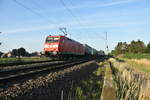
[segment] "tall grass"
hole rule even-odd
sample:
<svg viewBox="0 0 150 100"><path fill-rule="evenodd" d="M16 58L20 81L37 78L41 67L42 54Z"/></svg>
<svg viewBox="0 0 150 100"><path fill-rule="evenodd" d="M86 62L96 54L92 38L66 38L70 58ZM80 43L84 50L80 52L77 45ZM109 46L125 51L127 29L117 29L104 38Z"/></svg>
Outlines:
<svg viewBox="0 0 150 100"><path fill-rule="evenodd" d="M150 54L144 54L146 53L142 54L136 54L128 53L124 55L124 58L133 59L150 59Z"/></svg>
<svg viewBox="0 0 150 100"><path fill-rule="evenodd" d="M103 84L102 76L104 73L104 68L100 67L98 69L89 75L86 79L81 81L77 84L74 85L72 91L71 89L71 93L72 93L74 94L75 92L75 98L74 96L75 100L100 100L101 93ZM69 100L71 100L70 98Z"/></svg>
<svg viewBox="0 0 150 100"><path fill-rule="evenodd" d="M150 60L142 59L140 60L136 59L132 59L128 60L130 59L125 59L125 60L130 66L131 67L135 69L146 73L150 73Z"/></svg>
<svg viewBox="0 0 150 100"><path fill-rule="evenodd" d="M0 58L0 64L8 63L17 62L24 62L35 61L39 61L50 60L50 58L36 58L26 57L24 58Z"/></svg>

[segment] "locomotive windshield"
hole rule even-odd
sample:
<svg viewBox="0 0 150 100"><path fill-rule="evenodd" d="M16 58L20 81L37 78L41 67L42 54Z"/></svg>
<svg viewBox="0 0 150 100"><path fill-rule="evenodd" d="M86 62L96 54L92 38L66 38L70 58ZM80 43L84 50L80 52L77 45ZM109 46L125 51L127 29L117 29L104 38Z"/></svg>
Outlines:
<svg viewBox="0 0 150 100"><path fill-rule="evenodd" d="M58 42L60 38L58 37L47 37L46 42L47 43L49 43Z"/></svg>

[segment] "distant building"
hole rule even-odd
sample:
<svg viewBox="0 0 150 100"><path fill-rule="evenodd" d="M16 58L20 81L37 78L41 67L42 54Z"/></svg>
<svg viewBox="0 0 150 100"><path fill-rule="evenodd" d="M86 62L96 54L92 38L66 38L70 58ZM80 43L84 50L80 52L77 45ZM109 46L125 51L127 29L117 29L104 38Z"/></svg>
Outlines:
<svg viewBox="0 0 150 100"><path fill-rule="evenodd" d="M7 58L11 56L11 54L9 53L3 53L1 56L1 58Z"/></svg>

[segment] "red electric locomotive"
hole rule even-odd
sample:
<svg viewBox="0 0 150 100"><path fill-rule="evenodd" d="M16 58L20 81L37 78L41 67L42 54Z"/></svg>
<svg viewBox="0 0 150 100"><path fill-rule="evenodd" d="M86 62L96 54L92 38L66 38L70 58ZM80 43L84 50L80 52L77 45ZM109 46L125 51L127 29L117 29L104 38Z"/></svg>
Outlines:
<svg viewBox="0 0 150 100"><path fill-rule="evenodd" d="M64 57L77 56L81 56L85 54L85 50L83 45L82 44L78 42L68 38L69 37L61 36L48 36L46 39L44 47L44 51L45 55L49 56L58 57Z"/></svg>

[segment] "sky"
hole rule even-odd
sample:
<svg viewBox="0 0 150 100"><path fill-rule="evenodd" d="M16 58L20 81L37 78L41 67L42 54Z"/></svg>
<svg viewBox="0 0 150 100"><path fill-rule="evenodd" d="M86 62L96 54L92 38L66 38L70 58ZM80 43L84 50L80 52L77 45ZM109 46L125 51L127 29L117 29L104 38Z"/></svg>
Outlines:
<svg viewBox="0 0 150 100"><path fill-rule="evenodd" d="M61 27L67 27L68 36L75 40L81 42L79 43L87 44L94 48L98 50L105 50L106 45L105 44L105 33L107 32L108 36L108 40L109 52L115 47L118 42L126 42L128 43L133 40L142 40L147 44L150 40L150 0L0 0L0 32L2 32L0 35L0 41L2 44L0 47L0 51L6 52L10 51L15 48L24 47L28 52L41 51L43 50L45 38L49 35L62 35L62 32L58 29Z"/></svg>

